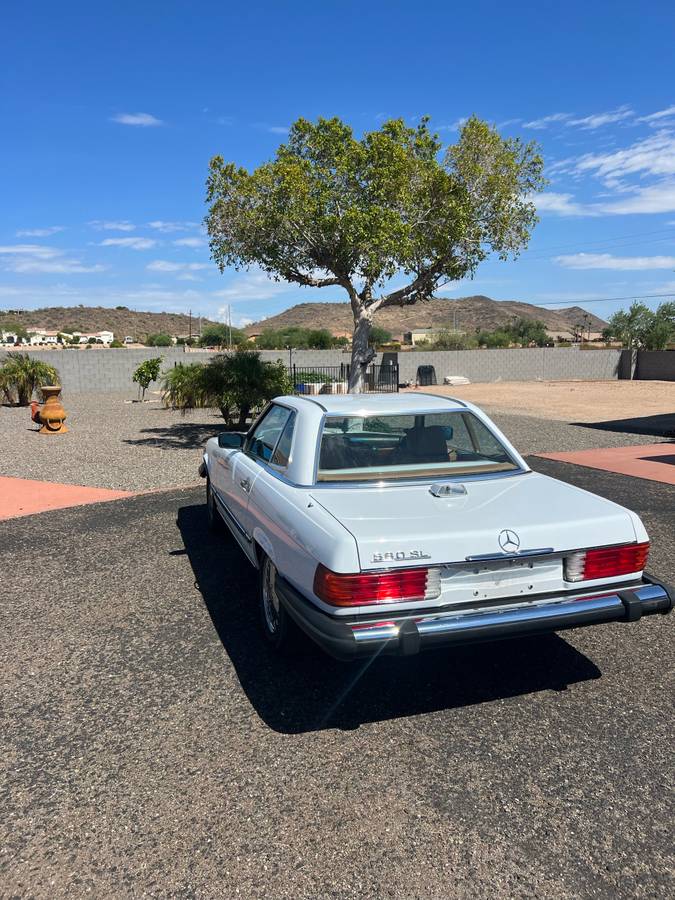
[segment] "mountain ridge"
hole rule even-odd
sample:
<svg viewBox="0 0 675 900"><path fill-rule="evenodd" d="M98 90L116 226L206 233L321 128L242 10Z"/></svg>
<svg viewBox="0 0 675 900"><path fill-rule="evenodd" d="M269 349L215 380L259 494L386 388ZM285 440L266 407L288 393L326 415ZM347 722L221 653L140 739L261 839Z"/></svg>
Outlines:
<svg viewBox="0 0 675 900"><path fill-rule="evenodd" d="M387 329L395 338L410 329L453 327L463 331L494 330L510 323L517 317L542 320L549 331L555 333L569 333L570 328L588 316L591 332L599 332L608 324L600 318L578 306L554 310L519 301L497 301L483 295L473 295L467 297L422 301L410 306L384 308L374 314L374 324ZM351 332L353 323L349 303L307 302L289 308L275 315L250 324L243 329L250 335L264 330L296 326L308 328L326 328L334 333Z"/></svg>

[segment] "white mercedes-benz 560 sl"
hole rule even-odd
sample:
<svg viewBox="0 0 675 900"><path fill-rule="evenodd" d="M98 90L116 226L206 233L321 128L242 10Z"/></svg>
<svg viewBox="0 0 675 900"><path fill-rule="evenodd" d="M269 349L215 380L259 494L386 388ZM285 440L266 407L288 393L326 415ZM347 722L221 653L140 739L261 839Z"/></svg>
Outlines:
<svg viewBox="0 0 675 900"><path fill-rule="evenodd" d="M617 621L631 622L647 614L670 611L674 591L644 572L649 550L648 534L637 514L601 497L533 471L481 409L457 399L418 393L381 395L280 396L268 405L246 434L224 433L207 441L199 473L206 478L208 519L213 529L225 525L259 573L259 601L263 631L274 646L283 647L297 626L333 656L346 658L382 652L412 654L424 648L495 639Z"/></svg>

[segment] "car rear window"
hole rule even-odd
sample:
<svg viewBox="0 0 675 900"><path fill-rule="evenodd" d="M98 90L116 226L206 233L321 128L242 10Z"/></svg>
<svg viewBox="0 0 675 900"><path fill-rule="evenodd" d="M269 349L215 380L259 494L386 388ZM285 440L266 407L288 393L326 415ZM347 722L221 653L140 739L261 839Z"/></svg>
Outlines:
<svg viewBox="0 0 675 900"><path fill-rule="evenodd" d="M317 481L398 480L453 475L476 474L517 470L519 466L500 441L480 419L468 411L449 411L444 413L373 416L330 416L326 418L321 438Z"/></svg>

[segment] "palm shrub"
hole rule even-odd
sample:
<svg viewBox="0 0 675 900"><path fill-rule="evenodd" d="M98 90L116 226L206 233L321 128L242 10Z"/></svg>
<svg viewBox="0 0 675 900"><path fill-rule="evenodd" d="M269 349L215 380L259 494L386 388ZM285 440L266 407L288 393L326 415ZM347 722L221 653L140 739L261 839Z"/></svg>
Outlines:
<svg viewBox="0 0 675 900"><path fill-rule="evenodd" d="M40 360L32 358L29 354L9 353L0 367L0 389L7 403L23 406L29 405L35 391L44 385L59 383L59 374L56 368Z"/></svg>
<svg viewBox="0 0 675 900"><path fill-rule="evenodd" d="M282 362L263 362L256 350L239 349L231 354L222 354L215 357L203 368L203 385L207 404L219 407L227 425L231 424L234 414L238 413L237 428L243 429L251 413L276 396L292 393L293 385Z"/></svg>
<svg viewBox="0 0 675 900"><path fill-rule="evenodd" d="M188 409L202 407L207 405L204 387L204 366L200 363L185 364L179 363L164 373L162 385L162 398L165 406L180 410L184 412Z"/></svg>

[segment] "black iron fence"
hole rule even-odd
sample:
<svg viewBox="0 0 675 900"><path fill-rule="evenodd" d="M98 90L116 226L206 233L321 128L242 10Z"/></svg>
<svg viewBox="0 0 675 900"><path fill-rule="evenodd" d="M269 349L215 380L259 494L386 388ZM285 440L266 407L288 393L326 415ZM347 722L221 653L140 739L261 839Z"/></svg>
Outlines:
<svg viewBox="0 0 675 900"><path fill-rule="evenodd" d="M336 366L311 366L293 365L286 368L293 383L295 394L336 394L347 393L350 369L350 363L343 363ZM369 392L398 392L399 380L399 367L397 363L383 365L372 364L366 369L365 390Z"/></svg>

